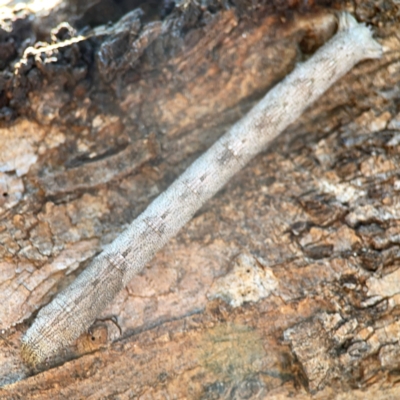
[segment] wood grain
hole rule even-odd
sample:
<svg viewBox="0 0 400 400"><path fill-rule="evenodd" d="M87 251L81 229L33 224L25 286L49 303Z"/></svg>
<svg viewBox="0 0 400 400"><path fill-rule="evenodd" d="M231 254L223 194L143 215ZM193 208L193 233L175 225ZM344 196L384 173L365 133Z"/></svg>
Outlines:
<svg viewBox="0 0 400 400"><path fill-rule="evenodd" d="M77 273L166 187L234 121L241 117L270 87L293 69L314 43L324 43L336 29L329 10L311 8L304 14L293 11L278 14L259 4L254 13L247 7L214 12L181 10L172 17L166 36L155 41L131 70L109 85L94 77L95 69L82 78L82 64L90 65L97 39L81 42L55 64L45 63L39 75L33 59L7 83L8 108L19 118L12 122L13 134L27 150L29 170L18 177L11 167L3 173L23 184L23 197L10 209L6 200L0 224L2 338L0 352L2 398L61 398L65 393L77 397L130 397L155 398L168 395L180 398L255 398L270 395L279 398L397 398L397 347L398 191L398 69L397 6L389 2L367 2L344 6L360 20L371 24L386 52L383 61L361 63L274 143L270 151L259 156L218 194L121 294L103 316L117 315L123 334L122 339L113 323L106 322L107 339L101 326L92 340L88 333L57 359L57 365L35 376L21 363L19 342L33 312L74 279ZM161 151L159 156L128 176L85 190L46 197L37 179L89 161L153 133ZM239 268L245 275L241 253L251 260L252 277L272 272L280 285L273 295L234 309L221 300L210 300L207 293L225 287L220 281ZM223 327L233 323L255 331L250 337L261 337L262 352L257 341ZM144 363L125 362L137 349ZM125 128L118 136L113 128L116 115ZM0 152L5 164L20 148L14 145L15 152ZM204 364L193 348L208 349ZM229 357L240 343L247 343L238 357ZM209 331L214 340L194 340ZM122 343L126 351L108 359ZM188 51L202 55L185 61ZM155 378L161 359L163 372ZM207 365L199 369L191 370L192 365ZM2 145L10 142L2 133ZM261 359L245 356L257 353Z"/></svg>

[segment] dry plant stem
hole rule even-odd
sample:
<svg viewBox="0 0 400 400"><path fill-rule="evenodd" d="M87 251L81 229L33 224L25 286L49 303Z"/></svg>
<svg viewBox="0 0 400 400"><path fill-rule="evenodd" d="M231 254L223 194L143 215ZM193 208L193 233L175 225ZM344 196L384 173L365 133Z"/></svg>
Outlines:
<svg viewBox="0 0 400 400"><path fill-rule="evenodd" d="M36 367L64 347L73 343L92 323L117 294L152 258L193 216L195 212L256 155L265 149L272 140L300 116L302 112L333 84L361 60L380 57L382 52L381 46L373 40L370 30L362 24L358 24L350 14L341 14L339 18L339 32L309 60L297 66L294 71L275 87L242 119L238 122L205 153L198 159L163 193L152 202L145 211L93 261L70 286L56 296L53 301L42 309L22 340L22 356L29 365Z"/></svg>

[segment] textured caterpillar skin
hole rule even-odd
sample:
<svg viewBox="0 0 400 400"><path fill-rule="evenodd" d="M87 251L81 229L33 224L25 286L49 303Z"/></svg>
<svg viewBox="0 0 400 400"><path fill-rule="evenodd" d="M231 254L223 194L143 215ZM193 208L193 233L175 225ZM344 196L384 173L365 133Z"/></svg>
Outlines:
<svg viewBox="0 0 400 400"><path fill-rule="evenodd" d="M381 57L382 47L373 40L371 32L366 26L357 23L350 14L340 14L338 33L306 62L297 66L294 71L268 93L244 118L239 121L206 152L191 165L166 191L159 195L137 219L98 256L91 263L70 286L56 296L53 301L42 309L22 340L22 357L30 366L37 367L65 347L73 343L93 322L118 293L186 223L192 218L196 211L256 155L265 149L268 143L299 117L301 113L334 83L361 60Z"/></svg>

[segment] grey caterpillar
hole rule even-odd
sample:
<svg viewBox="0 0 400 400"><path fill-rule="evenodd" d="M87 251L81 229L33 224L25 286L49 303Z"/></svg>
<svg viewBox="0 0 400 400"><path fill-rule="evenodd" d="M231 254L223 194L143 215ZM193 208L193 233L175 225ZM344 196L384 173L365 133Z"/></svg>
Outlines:
<svg viewBox="0 0 400 400"><path fill-rule="evenodd" d="M382 54L382 48L372 37L371 31L364 24L358 24L351 15L344 13L339 16L339 32L307 61L297 66L293 72L277 85L243 118L239 121L206 152L193 163L168 189L156 198L141 215L132 222L129 227L99 254L71 285L61 292L39 312L34 322L22 339L22 357L30 366L37 367L64 347L73 343L83 332L87 331L96 318L114 298L117 294L152 258L193 216L198 209L209 199L257 154L264 150L271 141L300 116L302 112L340 78L359 62L369 58L379 58Z"/></svg>

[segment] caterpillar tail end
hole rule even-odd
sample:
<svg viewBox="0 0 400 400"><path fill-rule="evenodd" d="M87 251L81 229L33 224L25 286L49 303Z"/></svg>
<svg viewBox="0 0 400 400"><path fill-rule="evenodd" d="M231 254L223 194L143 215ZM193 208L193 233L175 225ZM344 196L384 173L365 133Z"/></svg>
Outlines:
<svg viewBox="0 0 400 400"><path fill-rule="evenodd" d="M34 342L30 339L29 330L23 337L21 343L21 356L25 364L31 368L35 369L40 368L40 366L44 364L47 358L45 354L41 351L40 346L36 346Z"/></svg>

